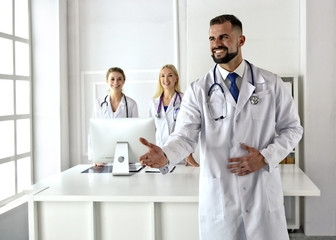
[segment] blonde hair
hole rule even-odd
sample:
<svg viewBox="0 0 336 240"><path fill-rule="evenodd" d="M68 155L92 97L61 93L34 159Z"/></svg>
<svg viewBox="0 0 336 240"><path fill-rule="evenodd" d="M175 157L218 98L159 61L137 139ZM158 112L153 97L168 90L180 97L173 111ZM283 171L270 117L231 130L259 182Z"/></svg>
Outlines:
<svg viewBox="0 0 336 240"><path fill-rule="evenodd" d="M154 98L160 97L162 95L163 91L163 87L162 87L160 79L161 73L164 68L168 68L172 70L177 77L177 80L174 87L176 92L181 93L180 89L179 80L179 75L177 70L175 66L171 64L165 64L160 70L158 79L157 90L154 96Z"/></svg>

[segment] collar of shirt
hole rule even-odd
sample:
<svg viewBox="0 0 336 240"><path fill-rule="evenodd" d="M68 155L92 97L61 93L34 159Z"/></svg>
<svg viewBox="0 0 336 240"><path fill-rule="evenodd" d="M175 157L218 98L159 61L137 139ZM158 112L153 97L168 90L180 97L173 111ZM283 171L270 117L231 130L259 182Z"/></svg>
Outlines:
<svg viewBox="0 0 336 240"><path fill-rule="evenodd" d="M239 90L240 89L242 81L243 76L244 74L246 64L244 59L239 66L233 71L239 75L240 76L236 79L236 83ZM224 80L224 82L229 89L231 84L230 81L227 77L227 76L229 73L228 71L223 68L219 65L218 64L218 68L221 75Z"/></svg>

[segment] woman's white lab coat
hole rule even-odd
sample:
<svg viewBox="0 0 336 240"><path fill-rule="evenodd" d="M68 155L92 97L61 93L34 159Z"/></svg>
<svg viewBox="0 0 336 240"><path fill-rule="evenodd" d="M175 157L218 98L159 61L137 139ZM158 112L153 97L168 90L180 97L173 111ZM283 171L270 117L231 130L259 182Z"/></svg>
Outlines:
<svg viewBox="0 0 336 240"><path fill-rule="evenodd" d="M174 116L176 117L179 111L183 94L181 93L177 94L176 91L173 97L168 106L167 110L165 112L163 104L161 104L160 109L159 117L156 117L158 111L158 107L160 102L160 97L154 99L151 103L149 114L149 116L154 118L155 119L156 131L156 145L163 147L169 136L174 130L175 125ZM175 100L175 105L174 103Z"/></svg>
<svg viewBox="0 0 336 240"><path fill-rule="evenodd" d="M94 104L94 108L92 116L92 118L103 118L107 119L114 118L126 118L127 116L126 111L127 109L129 119L130 118L137 118L138 116L138 110L137 103L131 98L126 96L126 102L124 97L125 96L123 96L119 105L116 111L114 112L113 113L110 101L110 94L106 95L108 96L103 96L98 98L95 102Z"/></svg>
<svg viewBox="0 0 336 240"><path fill-rule="evenodd" d="M184 95L183 101L174 133L170 136L163 150L173 165L177 156L185 157L195 148L199 132L201 132L200 156L199 219L200 239L217 240L232 240L243 239L242 230L246 232L247 239L256 240L284 240L288 238L283 201L283 195L278 164L297 144L301 138L303 131L293 99L280 78L274 74L253 66L255 88L251 83L251 73L247 63L246 65L237 105L217 69L217 80L224 89L227 102L227 115L225 119L214 121L210 116L207 101L207 94L210 87L213 83L213 70L209 71L204 77L193 82ZM258 149L267 160L270 163L258 171L244 176L238 176L229 172L227 168L229 158L245 156L247 152L241 147L241 143ZM260 101L257 105L252 105L249 99L255 89Z"/></svg>

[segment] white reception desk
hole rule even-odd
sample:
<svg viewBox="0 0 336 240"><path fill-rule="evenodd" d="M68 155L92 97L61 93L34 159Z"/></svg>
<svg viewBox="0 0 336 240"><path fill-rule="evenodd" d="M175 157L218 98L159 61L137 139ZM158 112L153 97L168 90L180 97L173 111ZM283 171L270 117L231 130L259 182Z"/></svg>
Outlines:
<svg viewBox="0 0 336 240"><path fill-rule="evenodd" d="M44 180L33 186L41 191L31 196L29 203L29 232L31 240L56 240L79 239L83 240L114 239L120 240L133 239L142 240L198 239L198 184L199 168L179 166L170 174L164 175L157 173L146 173L144 169L130 176L114 176L110 173L80 173L92 165L78 165L59 174ZM320 196L320 191L302 171L293 165L281 166L282 183L285 197L292 196L298 201L298 196ZM298 218L298 213L291 214L293 210L298 212L297 208L285 213ZM289 225L292 220L288 219Z"/></svg>

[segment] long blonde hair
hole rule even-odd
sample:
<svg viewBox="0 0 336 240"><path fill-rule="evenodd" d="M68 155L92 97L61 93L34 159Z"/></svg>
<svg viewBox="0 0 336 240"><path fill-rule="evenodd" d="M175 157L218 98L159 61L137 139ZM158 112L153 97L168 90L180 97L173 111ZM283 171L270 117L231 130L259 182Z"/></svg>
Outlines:
<svg viewBox="0 0 336 240"><path fill-rule="evenodd" d="M171 64L165 64L160 70L158 79L157 90L154 96L154 98L157 98L161 96L164 90L161 84L160 75L161 77L161 72L164 68L168 68L172 70L177 77L177 80L174 87L176 92L181 93L180 89L179 80L179 75L177 70L175 66Z"/></svg>

